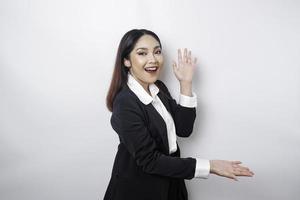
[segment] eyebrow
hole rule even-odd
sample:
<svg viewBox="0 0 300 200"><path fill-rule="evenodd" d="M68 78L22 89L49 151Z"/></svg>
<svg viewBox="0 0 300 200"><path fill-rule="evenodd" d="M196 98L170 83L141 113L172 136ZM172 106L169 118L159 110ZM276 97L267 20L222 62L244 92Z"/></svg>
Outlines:
<svg viewBox="0 0 300 200"><path fill-rule="evenodd" d="M139 47L141 48L137 48L136 51L140 49L144 50L148 50L148 48L144 47ZM161 48L161 46L157 45L159 46L155 46L154 49Z"/></svg>

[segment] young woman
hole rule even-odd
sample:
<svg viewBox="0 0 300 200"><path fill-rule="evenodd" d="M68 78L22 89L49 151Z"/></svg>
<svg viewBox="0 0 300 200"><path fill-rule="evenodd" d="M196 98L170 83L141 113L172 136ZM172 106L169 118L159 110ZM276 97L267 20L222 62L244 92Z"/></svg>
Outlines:
<svg viewBox="0 0 300 200"><path fill-rule="evenodd" d="M253 176L253 172L242 166L240 161L210 160L189 157L185 158L180 158L180 150L175 137L187 137L191 135L196 114L197 96L192 91L192 80L197 59L192 59L191 52L186 49L182 52L178 49L178 61L173 63L173 71L180 84L180 95L178 104L171 96L167 88L162 81L158 80L164 61L160 40L156 34L151 31L143 29L134 29L127 32L123 37L119 45L112 79L107 98L107 107L112 112L111 125L119 137L120 142L118 146L118 150L115 158L110 181L103 200L187 200L188 197L184 179L201 178L207 178L210 173L236 180L236 176Z"/></svg>

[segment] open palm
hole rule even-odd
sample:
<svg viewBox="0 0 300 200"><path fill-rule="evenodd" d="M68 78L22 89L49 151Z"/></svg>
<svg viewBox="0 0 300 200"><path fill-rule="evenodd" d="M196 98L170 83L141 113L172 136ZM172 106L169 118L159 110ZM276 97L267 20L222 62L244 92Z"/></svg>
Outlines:
<svg viewBox="0 0 300 200"><path fill-rule="evenodd" d="M183 55L182 54L181 49L178 49L178 65L175 60L174 62L173 60L173 70L176 77L180 82L192 82L194 71L196 64L197 60L195 57L192 61L191 51L188 51L185 47Z"/></svg>

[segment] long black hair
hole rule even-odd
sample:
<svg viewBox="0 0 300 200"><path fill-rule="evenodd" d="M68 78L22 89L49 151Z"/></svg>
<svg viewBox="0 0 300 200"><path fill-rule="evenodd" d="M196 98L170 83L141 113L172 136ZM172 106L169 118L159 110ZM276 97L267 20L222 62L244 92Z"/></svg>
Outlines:
<svg viewBox="0 0 300 200"><path fill-rule="evenodd" d="M149 30L143 29L133 29L124 34L119 44L112 77L109 89L107 94L106 101L107 108L112 112L113 106L113 102L115 98L115 97L122 87L123 85L127 83L127 76L129 69L124 64L124 58L129 59L129 55L134 48L136 43L137 43L138 39L144 35L150 35L154 37L159 43L160 44L160 48L162 48L162 46L159 37L153 32Z"/></svg>

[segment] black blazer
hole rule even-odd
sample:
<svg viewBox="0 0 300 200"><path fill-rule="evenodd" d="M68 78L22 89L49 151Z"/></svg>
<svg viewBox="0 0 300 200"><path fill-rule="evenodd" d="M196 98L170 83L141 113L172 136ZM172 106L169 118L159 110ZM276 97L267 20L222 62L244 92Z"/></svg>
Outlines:
<svg viewBox="0 0 300 200"><path fill-rule="evenodd" d="M196 165L196 159L191 157L185 158L180 158L180 150L177 143L177 151L169 156L169 151L166 125L163 119L150 102L148 105L143 104L133 92L132 92L126 84L117 95L114 101L111 119L111 124L113 128L117 133L120 141L114 162L110 181L105 194L104 200L180 200L187 200L187 192L184 179L193 179ZM172 116L176 127L176 134L181 137L188 137L192 133L196 112L195 108L189 108L180 106L171 96L163 82L158 80L155 84L160 88L159 97Z"/></svg>

